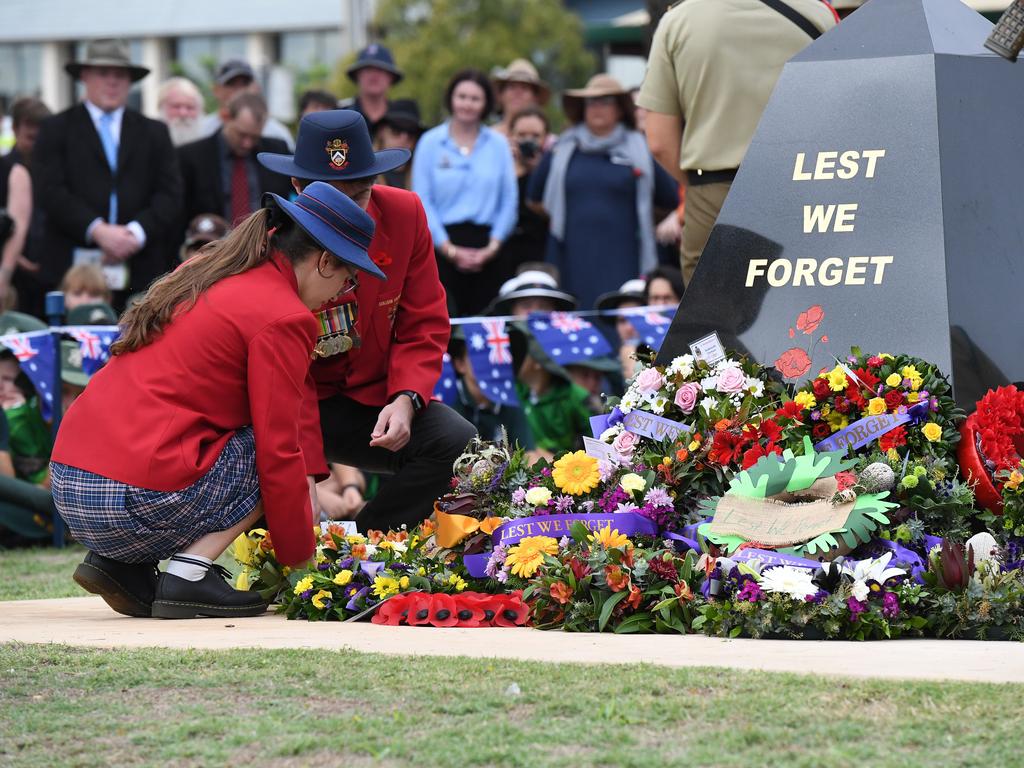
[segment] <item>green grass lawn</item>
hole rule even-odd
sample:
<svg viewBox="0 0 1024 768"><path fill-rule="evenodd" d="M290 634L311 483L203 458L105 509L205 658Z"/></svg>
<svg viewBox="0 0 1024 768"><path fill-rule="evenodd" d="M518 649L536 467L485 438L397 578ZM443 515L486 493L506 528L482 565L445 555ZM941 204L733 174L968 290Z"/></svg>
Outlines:
<svg viewBox="0 0 1024 768"><path fill-rule="evenodd" d="M241 765L644 766L888 766L1020 766L1018 710L1021 686L875 682L702 669L664 669L646 665L612 666L555 665L505 661L392 657L345 652L281 651L182 652L166 650L106 650L0 645L0 765Z"/></svg>
<svg viewBox="0 0 1024 768"><path fill-rule="evenodd" d="M87 594L71 578L75 568L82 560L86 550L79 545L74 544L61 549L46 548L14 549L0 551L0 601L86 596Z"/></svg>

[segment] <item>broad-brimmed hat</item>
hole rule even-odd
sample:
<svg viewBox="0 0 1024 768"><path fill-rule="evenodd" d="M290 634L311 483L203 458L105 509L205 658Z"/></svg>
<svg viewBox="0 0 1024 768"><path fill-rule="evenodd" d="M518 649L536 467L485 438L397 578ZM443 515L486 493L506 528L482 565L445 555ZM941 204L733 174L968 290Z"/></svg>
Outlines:
<svg viewBox="0 0 1024 768"><path fill-rule="evenodd" d="M8 311L0 314L0 335L6 335L16 333L25 333L40 330L46 330L48 325L32 315L16 311Z"/></svg>
<svg viewBox="0 0 1024 768"><path fill-rule="evenodd" d="M257 155L258 162L273 172L305 180L331 181L369 178L405 165L412 155L407 149L397 148L374 151L366 121L360 113L353 110L340 109L315 112L306 116L300 122L294 155L262 152Z"/></svg>
<svg viewBox="0 0 1024 768"><path fill-rule="evenodd" d="M116 325L118 321L118 315L111 305L103 302L96 302L77 306L67 312L66 321L68 325Z"/></svg>
<svg viewBox="0 0 1024 768"><path fill-rule="evenodd" d="M215 83L219 85L223 85L238 77L244 77L251 81L255 80L255 73L251 65L246 61L239 59L232 59L222 63L217 70L215 77Z"/></svg>
<svg viewBox="0 0 1024 768"><path fill-rule="evenodd" d="M120 39L99 39L90 41L86 45L85 57L82 61L70 62L65 65L65 70L74 77L78 78L83 69L89 67L116 67L128 70L131 80L135 82L145 77L150 72L148 68L132 63L130 59L130 49L127 41Z"/></svg>
<svg viewBox="0 0 1024 768"><path fill-rule="evenodd" d="M194 217L190 222L187 229L183 249L199 245L203 245L224 238L230 231L230 224L221 216L211 213L203 213Z"/></svg>
<svg viewBox="0 0 1024 768"><path fill-rule="evenodd" d="M619 290L602 294L597 299L595 306L597 310L617 309L624 301L639 301L641 306L645 302L646 292L646 281L641 278L634 278L623 283Z"/></svg>
<svg viewBox="0 0 1024 768"><path fill-rule="evenodd" d="M549 101L551 90L549 85L541 79L536 67L528 59L520 58L514 60L505 68L494 74L492 78L496 91L500 91L503 86L509 83L523 83L533 87L537 95L538 103L544 105Z"/></svg>
<svg viewBox="0 0 1024 768"><path fill-rule="evenodd" d="M393 77L393 84L400 82L404 76L403 72L396 66L392 53L388 48L377 43L373 43L360 51L355 62L345 71L350 80L357 82L356 74L362 69L371 67L383 70L390 73Z"/></svg>
<svg viewBox="0 0 1024 768"><path fill-rule="evenodd" d="M79 341L61 340L61 378L63 382L76 386L84 387L88 384L90 377L84 371L82 363L82 350Z"/></svg>
<svg viewBox="0 0 1024 768"><path fill-rule="evenodd" d="M571 122L575 124L583 121L585 103L585 99L590 98L608 96L616 97L622 110L624 121L632 128L635 124L635 108L630 94L617 79L606 73L600 73L590 78L584 88L566 90L562 97L563 110Z"/></svg>
<svg viewBox="0 0 1024 768"><path fill-rule="evenodd" d="M485 312L492 315L508 315L514 301L523 298L548 298L554 300L557 311L568 311L576 308L577 300L570 294L560 289L556 279L545 272L537 270L527 270L503 283L496 298Z"/></svg>
<svg viewBox="0 0 1024 768"><path fill-rule="evenodd" d="M422 122L418 102L414 99L397 99L390 102L384 116L378 121L377 126L387 124L397 129L414 133L417 137L428 129Z"/></svg>
<svg viewBox="0 0 1024 768"><path fill-rule="evenodd" d="M375 223L372 217L344 193L327 183L313 181L292 202L272 192L263 195L263 207L277 207L323 248L343 262L380 279L385 279L385 275L369 256L368 252L375 230Z"/></svg>

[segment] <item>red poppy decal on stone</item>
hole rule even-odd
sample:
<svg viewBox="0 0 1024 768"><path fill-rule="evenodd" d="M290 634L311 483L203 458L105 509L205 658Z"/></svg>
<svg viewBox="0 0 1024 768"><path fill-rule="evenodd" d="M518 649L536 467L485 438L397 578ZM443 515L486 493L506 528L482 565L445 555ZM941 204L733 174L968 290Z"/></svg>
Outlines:
<svg viewBox="0 0 1024 768"><path fill-rule="evenodd" d="M810 335L817 329L824 318L825 314L823 308L819 305L814 305L798 315L797 328L805 334Z"/></svg>
<svg viewBox="0 0 1024 768"><path fill-rule="evenodd" d="M811 366L811 360L806 351L802 349L794 347L783 352L776 360L774 364L784 378L791 379L801 378L807 373Z"/></svg>

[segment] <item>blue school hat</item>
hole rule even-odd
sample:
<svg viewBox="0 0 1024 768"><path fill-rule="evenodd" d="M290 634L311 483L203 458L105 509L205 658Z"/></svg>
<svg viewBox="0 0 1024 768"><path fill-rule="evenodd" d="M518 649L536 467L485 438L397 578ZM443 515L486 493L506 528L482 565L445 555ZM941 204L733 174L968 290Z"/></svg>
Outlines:
<svg viewBox="0 0 1024 768"><path fill-rule="evenodd" d="M403 79L403 72L397 67L392 54L388 48L377 43L373 43L360 51L355 62L347 68L346 74L352 82L357 82L357 73L362 69L371 67L383 70L391 74L393 78L392 84L396 84Z"/></svg>
<svg viewBox="0 0 1024 768"><path fill-rule="evenodd" d="M405 165L412 155L407 149L388 149L375 151L365 119L357 111L341 109L311 113L301 120L294 155L261 152L257 157L260 164L274 172L304 180L335 181L369 178Z"/></svg>
<svg viewBox="0 0 1024 768"><path fill-rule="evenodd" d="M341 191L322 181L309 184L292 202L274 193L266 193L263 198L264 207L277 207L291 219L323 248L347 264L381 279L385 279L385 275L369 257L368 252L375 230L375 223L372 217Z"/></svg>

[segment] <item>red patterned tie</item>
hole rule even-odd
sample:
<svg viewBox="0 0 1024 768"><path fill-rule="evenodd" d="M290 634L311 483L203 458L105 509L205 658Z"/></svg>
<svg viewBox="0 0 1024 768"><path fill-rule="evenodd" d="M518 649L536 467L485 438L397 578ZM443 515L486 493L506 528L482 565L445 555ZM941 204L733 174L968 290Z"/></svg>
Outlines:
<svg viewBox="0 0 1024 768"><path fill-rule="evenodd" d="M234 156L231 187L231 212L232 226L236 226L251 213L248 176L245 162L245 158Z"/></svg>

